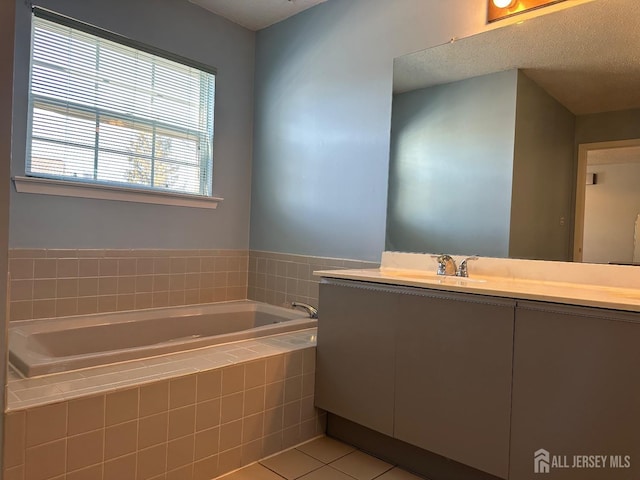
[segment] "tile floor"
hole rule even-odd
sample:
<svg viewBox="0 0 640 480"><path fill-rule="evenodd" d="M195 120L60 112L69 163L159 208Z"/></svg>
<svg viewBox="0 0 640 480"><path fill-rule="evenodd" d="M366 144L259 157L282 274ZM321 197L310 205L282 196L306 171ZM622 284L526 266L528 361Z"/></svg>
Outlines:
<svg viewBox="0 0 640 480"><path fill-rule="evenodd" d="M244 468L219 478L219 480L335 480L417 480L421 478L358 450L353 447L325 436L313 440Z"/></svg>

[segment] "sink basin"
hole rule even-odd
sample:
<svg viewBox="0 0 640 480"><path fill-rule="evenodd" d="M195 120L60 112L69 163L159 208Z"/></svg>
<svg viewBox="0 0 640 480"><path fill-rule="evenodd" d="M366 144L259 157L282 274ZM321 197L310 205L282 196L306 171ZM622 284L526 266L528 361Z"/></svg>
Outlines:
<svg viewBox="0 0 640 480"><path fill-rule="evenodd" d="M399 271L395 272L391 271L385 271L384 274L389 276L414 280L426 281L443 284L462 285L476 283L485 283L487 280L467 277L448 276L438 275L434 273L423 271Z"/></svg>

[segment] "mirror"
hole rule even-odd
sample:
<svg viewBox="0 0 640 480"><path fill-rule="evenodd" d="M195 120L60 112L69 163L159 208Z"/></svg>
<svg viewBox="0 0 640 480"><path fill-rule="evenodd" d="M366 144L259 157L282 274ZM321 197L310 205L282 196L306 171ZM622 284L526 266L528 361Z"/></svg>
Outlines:
<svg viewBox="0 0 640 480"><path fill-rule="evenodd" d="M608 229L586 222L594 203L591 197L585 202L587 171L587 151L616 149L611 142L640 140L640 45L637 40L636 18L640 18L640 3L635 0L614 0L584 4L404 56L394 60L394 89L387 216L386 251L435 252L549 260L581 261L584 238L593 252L593 242ZM614 241L609 252L583 256L585 261L624 263L634 263L636 221L640 212L640 182L636 182L638 195L625 195L630 202L621 216L624 248ZM589 192L606 189L596 183Z"/></svg>

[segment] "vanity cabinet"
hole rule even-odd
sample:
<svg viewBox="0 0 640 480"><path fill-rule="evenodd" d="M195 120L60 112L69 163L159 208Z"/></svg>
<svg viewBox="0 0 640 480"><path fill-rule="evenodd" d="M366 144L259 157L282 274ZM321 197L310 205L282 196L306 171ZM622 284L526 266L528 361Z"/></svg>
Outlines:
<svg viewBox="0 0 640 480"><path fill-rule="evenodd" d="M516 311L514 349L510 479L525 479L537 477L533 472L534 451L545 449L552 455L566 456L567 464L572 464L575 455L631 455L631 469L580 469L576 468L552 469L548 478L569 479L624 479L639 478L640 472L640 378L637 371L640 364L640 322L637 314L610 310L519 301Z"/></svg>
<svg viewBox="0 0 640 480"><path fill-rule="evenodd" d="M508 473L514 310L515 301L467 294L449 294L424 290L411 295L401 295L396 334L394 437L403 441L505 479Z"/></svg>
<svg viewBox="0 0 640 480"><path fill-rule="evenodd" d="M395 331L396 322L399 317L399 295L390 292L353 283L352 286L322 283L320 287L321 309L318 325L318 345L317 349L315 403L323 409L389 436L393 434Z"/></svg>
<svg viewBox="0 0 640 480"><path fill-rule="evenodd" d="M386 435L503 478L507 478L509 454L509 429L513 341L514 301L474 295L455 294L416 288L381 286L359 282L333 280L321 283L316 376L316 405L330 412Z"/></svg>

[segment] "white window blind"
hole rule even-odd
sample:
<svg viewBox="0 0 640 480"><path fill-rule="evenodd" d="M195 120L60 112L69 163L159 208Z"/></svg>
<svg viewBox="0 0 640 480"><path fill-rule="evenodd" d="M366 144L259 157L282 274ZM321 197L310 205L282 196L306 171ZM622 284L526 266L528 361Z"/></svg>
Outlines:
<svg viewBox="0 0 640 480"><path fill-rule="evenodd" d="M30 121L26 174L30 176L176 192L211 197L212 173L213 119L215 76L212 70L208 71L158 55L72 27L66 19L62 22L41 18L36 10L33 20L30 98Z"/></svg>

